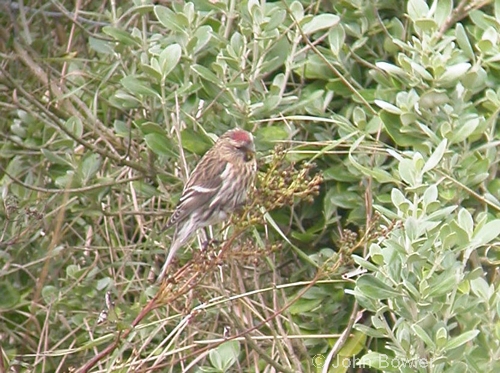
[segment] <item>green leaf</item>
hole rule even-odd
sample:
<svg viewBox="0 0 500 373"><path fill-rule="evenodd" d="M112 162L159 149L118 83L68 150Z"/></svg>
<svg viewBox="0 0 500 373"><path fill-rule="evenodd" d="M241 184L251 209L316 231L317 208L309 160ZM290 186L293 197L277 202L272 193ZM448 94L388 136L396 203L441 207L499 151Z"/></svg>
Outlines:
<svg viewBox="0 0 500 373"><path fill-rule="evenodd" d="M439 347L443 347L447 341L448 339L448 333L445 327L441 327L437 330L435 340L436 338L436 345Z"/></svg>
<svg viewBox="0 0 500 373"><path fill-rule="evenodd" d="M408 14L411 20L415 21L421 18L426 18L429 12L429 8L427 4L424 0L409 0L407 6Z"/></svg>
<svg viewBox="0 0 500 373"><path fill-rule="evenodd" d="M105 290L114 284L113 279L109 277L105 277L100 279L99 279L96 286L97 290L101 292Z"/></svg>
<svg viewBox="0 0 500 373"><path fill-rule="evenodd" d="M160 96L157 92L137 78L132 76L128 76L121 79L120 83L132 93L136 95L152 96L155 97L160 98Z"/></svg>
<svg viewBox="0 0 500 373"><path fill-rule="evenodd" d="M358 278L356 282L356 287L367 297L372 299L381 300L399 296L402 294L395 290L377 278L372 275L366 274Z"/></svg>
<svg viewBox="0 0 500 373"><path fill-rule="evenodd" d="M174 157L178 154L173 150L173 144L168 138L163 135L156 133L151 133L144 136L145 141L148 148L152 150L156 154L161 156L170 157Z"/></svg>
<svg viewBox="0 0 500 373"><path fill-rule="evenodd" d="M89 47L93 50L99 53L104 54L110 55L114 54L114 42L112 42L100 39L99 38L89 37Z"/></svg>
<svg viewBox="0 0 500 373"><path fill-rule="evenodd" d="M471 45L468 37L463 25L461 23L457 23L455 26L455 36L458 44L464 53L470 60L474 61L476 57L473 49Z"/></svg>
<svg viewBox="0 0 500 373"><path fill-rule="evenodd" d="M154 133L158 134L162 136L165 136L165 131L163 127L156 123L148 121L140 121L142 122L136 124L136 122L134 122L140 129L140 130L144 135Z"/></svg>
<svg viewBox="0 0 500 373"><path fill-rule="evenodd" d="M352 155L359 145L364 138L361 137L352 145L349 151L349 159L353 166L365 175L370 176L382 183L396 183L399 181L391 175L391 174L384 170L378 167L371 167L373 168L366 167L357 162L354 156Z"/></svg>
<svg viewBox="0 0 500 373"><path fill-rule="evenodd" d="M445 72L439 77L438 82L445 85L453 84L461 78L471 68L471 64L467 62L463 62L455 65L447 66Z"/></svg>
<svg viewBox="0 0 500 373"><path fill-rule="evenodd" d="M399 164L398 167L398 171L401 178L401 179L412 187L417 186L419 177L418 173L415 169L413 161L408 159L402 159Z"/></svg>
<svg viewBox="0 0 500 373"><path fill-rule="evenodd" d="M430 221L440 221L450 216L457 207L458 206L449 206L438 210L434 212L427 216L427 220Z"/></svg>
<svg viewBox="0 0 500 373"><path fill-rule="evenodd" d="M384 101L380 100L375 100L374 103L382 109L392 114L399 115L400 115L404 112L401 109L394 105Z"/></svg>
<svg viewBox="0 0 500 373"><path fill-rule="evenodd" d="M42 292L42 297L44 300L45 304L49 305L56 301L59 297L59 293L56 287L51 285L48 285L43 287Z"/></svg>
<svg viewBox="0 0 500 373"><path fill-rule="evenodd" d="M347 209L352 209L359 205L361 197L358 193L345 191L346 190L336 190L332 188L328 192L327 196L325 198L325 217L332 217L327 215L332 213L339 207Z"/></svg>
<svg viewBox="0 0 500 373"><path fill-rule="evenodd" d="M420 96L419 104L421 108L428 109L433 109L447 104L450 100L449 96L446 93L434 90L431 90L426 92Z"/></svg>
<svg viewBox="0 0 500 373"><path fill-rule="evenodd" d="M184 26L180 24L174 12L165 6L158 5L154 7L154 12L159 22L165 27L170 30L174 31L183 32L185 31Z"/></svg>
<svg viewBox="0 0 500 373"><path fill-rule="evenodd" d="M404 223L404 226L406 234L410 240L415 240L420 237L420 233L422 233L421 227L418 223L417 219L411 216L409 217L408 217Z"/></svg>
<svg viewBox="0 0 500 373"><path fill-rule="evenodd" d="M474 233L471 245L476 247L485 245L494 239L499 237L500 233L500 219L496 219L487 223L477 231Z"/></svg>
<svg viewBox="0 0 500 373"><path fill-rule="evenodd" d="M264 30L266 31L270 31L275 29L282 25L286 17L286 11L284 10L280 10L278 9L273 13L271 17L268 21L264 26Z"/></svg>
<svg viewBox="0 0 500 373"><path fill-rule="evenodd" d="M456 287L457 283L456 278L454 272L446 271L437 276L432 279L433 284L428 288L427 293L427 297L436 297L444 295L450 293Z"/></svg>
<svg viewBox="0 0 500 373"><path fill-rule="evenodd" d="M162 74L160 65L158 61L158 58L154 57L150 57L150 65L145 64L141 64L141 68L144 73L150 78L154 81L156 80L159 81L162 79Z"/></svg>
<svg viewBox="0 0 500 373"><path fill-rule="evenodd" d="M56 178L55 183L55 184L61 188L70 188L72 185L74 180L75 172L72 170L67 170L65 174Z"/></svg>
<svg viewBox="0 0 500 373"><path fill-rule="evenodd" d="M411 68L415 75L418 76L423 79L426 80L430 81L433 80L433 76L421 65L412 61L411 64Z"/></svg>
<svg viewBox="0 0 500 373"><path fill-rule="evenodd" d="M160 194L157 188L154 187L141 180L139 181L133 181L132 184L135 191L138 195L148 199L154 197L158 197Z"/></svg>
<svg viewBox="0 0 500 373"><path fill-rule="evenodd" d="M96 174L100 170L102 162L101 156L98 154L91 153L86 155L83 160L80 168L82 181L83 185L87 185L87 184Z"/></svg>
<svg viewBox="0 0 500 373"><path fill-rule="evenodd" d="M333 180L345 182L354 182L358 181L358 176L347 170L344 164L340 163L341 164L335 164L323 171L323 178L325 181L329 180Z"/></svg>
<svg viewBox="0 0 500 373"><path fill-rule="evenodd" d="M65 123L65 128L77 138L81 138L83 133L83 125L80 118L75 116L71 116Z"/></svg>
<svg viewBox="0 0 500 373"><path fill-rule="evenodd" d="M277 126L266 127L262 127L257 130L254 134L257 145L266 145L270 148L274 147L278 143L283 141L289 139L290 136L285 126L275 125Z"/></svg>
<svg viewBox="0 0 500 373"><path fill-rule="evenodd" d="M490 286L488 284L482 277L477 277L479 278L472 279L470 282L471 288L474 294L478 296L480 298L485 302L489 302L491 297L493 293L495 292L490 290Z"/></svg>
<svg viewBox="0 0 500 373"><path fill-rule="evenodd" d="M356 255L352 255L352 258L356 264L370 271L374 272L378 272L378 267L374 264Z"/></svg>
<svg viewBox="0 0 500 373"><path fill-rule="evenodd" d="M459 226L466 232L469 237L471 237L473 233L474 224L472 216L468 210L464 208L461 208L458 214L457 221Z"/></svg>
<svg viewBox="0 0 500 373"><path fill-rule="evenodd" d="M323 29L330 28L338 24L340 20L339 16L331 14L321 14L316 16L315 16L308 22L302 26L302 30L305 35L309 35Z"/></svg>
<svg viewBox="0 0 500 373"><path fill-rule="evenodd" d="M329 33L328 38L329 43L332 53L336 56L338 56L345 44L345 38L346 36L345 31L342 25L343 24L339 24L331 29Z"/></svg>
<svg viewBox="0 0 500 373"><path fill-rule="evenodd" d="M450 16L453 8L453 0L438 0L437 3L436 12L435 10L434 18L438 26L441 26L445 24Z"/></svg>
<svg viewBox="0 0 500 373"><path fill-rule="evenodd" d="M438 189L436 185L432 184L424 192L422 200L425 207L426 207L435 202L437 202L438 196Z"/></svg>
<svg viewBox="0 0 500 373"><path fill-rule="evenodd" d="M466 343L467 343L472 340L479 334L479 330L473 330L462 333L461 335L460 335L449 340L446 344L444 348L446 349L444 350L451 350L459 347Z"/></svg>
<svg viewBox="0 0 500 373"><path fill-rule="evenodd" d="M249 0L247 4L247 8L248 12L252 17L253 18L255 23L260 24L262 21L263 16L262 15L262 10L260 4L258 0Z"/></svg>
<svg viewBox="0 0 500 373"><path fill-rule="evenodd" d="M201 51L208 45L211 40L213 35L213 31L212 29L209 25L205 25L198 28L195 33L196 43L193 51L196 55L197 54Z"/></svg>
<svg viewBox="0 0 500 373"><path fill-rule="evenodd" d="M364 367L368 367L385 371L389 365L392 359L387 355L372 351L363 355L357 362L357 366Z"/></svg>
<svg viewBox="0 0 500 373"><path fill-rule="evenodd" d="M318 286L314 286L310 288L304 293L303 294L301 298L306 299L323 299L327 297L331 296L331 294L326 288Z"/></svg>
<svg viewBox="0 0 500 373"><path fill-rule="evenodd" d="M401 76L405 77L407 76L407 72L400 67L386 62L376 62L375 65L380 69L392 76Z"/></svg>
<svg viewBox="0 0 500 373"><path fill-rule="evenodd" d="M210 70L203 66L195 64L191 66L191 69L196 72L199 76L217 85L218 87L221 83L221 80Z"/></svg>
<svg viewBox="0 0 500 373"><path fill-rule="evenodd" d="M41 152L48 161L54 164L56 164L68 166L73 167L72 163L66 159L56 154L55 153L44 148L43 149L42 147Z"/></svg>
<svg viewBox="0 0 500 373"><path fill-rule="evenodd" d="M141 45L139 41L132 37L129 32L122 30L112 26L104 26L102 30L103 32L104 33L112 37L119 42L125 45L130 46L134 46L138 47Z"/></svg>
<svg viewBox="0 0 500 373"><path fill-rule="evenodd" d="M367 336L363 333L359 331L354 331L356 332L352 333L339 352L339 355L347 357L351 357L359 354L365 347Z"/></svg>
<svg viewBox="0 0 500 373"><path fill-rule="evenodd" d="M433 153L426 162L422 170L422 174L431 170L440 163L445 151L446 151L447 144L447 140L445 139L441 141L441 142Z"/></svg>
<svg viewBox="0 0 500 373"><path fill-rule="evenodd" d="M164 80L169 74L178 64L181 57L182 51L181 46L175 43L170 45L163 50L160 54L159 58L159 62L161 67L161 72Z"/></svg>
<svg viewBox="0 0 500 373"><path fill-rule="evenodd" d="M324 215L326 221L330 220L330 219L337 210L338 206L334 203L335 195L339 193L340 192L333 188L330 188L326 194L324 200L323 199L324 203L323 209Z"/></svg>
<svg viewBox="0 0 500 373"><path fill-rule="evenodd" d="M66 267L66 276L69 278L73 279L77 279L79 275L81 275L83 270L78 267L80 266L76 265L68 265L70 266Z"/></svg>
<svg viewBox="0 0 500 373"><path fill-rule="evenodd" d="M209 358L212 365L220 372L226 372L235 364L238 359L240 352L240 345L238 341L226 341L220 345L215 349L210 350L209 354Z"/></svg>
<svg viewBox="0 0 500 373"><path fill-rule="evenodd" d="M304 10L302 4L298 1L294 1L290 6L290 10L294 20L297 22L299 22L303 19L304 15Z"/></svg>
<svg viewBox="0 0 500 373"><path fill-rule="evenodd" d="M213 145L204 135L194 131L190 129L186 129L181 132L182 147L187 150L195 154L202 155Z"/></svg>
<svg viewBox="0 0 500 373"><path fill-rule="evenodd" d="M480 123L480 118L475 115L464 121L464 123L456 130L451 133L450 140L450 144L454 144L459 143L466 140L476 129Z"/></svg>
<svg viewBox="0 0 500 373"><path fill-rule="evenodd" d="M370 257L375 264L380 266L384 265L384 257L382 253L382 251L379 245L378 244L372 243L369 248L369 253Z"/></svg>
<svg viewBox="0 0 500 373"><path fill-rule="evenodd" d="M385 338L386 334L382 331L372 328L362 324L355 324L354 329L358 330L370 337L375 338Z"/></svg>
<svg viewBox="0 0 500 373"><path fill-rule="evenodd" d="M116 107L121 108L127 109L131 109L139 107L142 103L134 96L121 90L118 90L113 97L111 97L110 103Z"/></svg>
<svg viewBox="0 0 500 373"><path fill-rule="evenodd" d="M1 297L0 306L0 310L7 310L14 307L19 304L20 300L21 300L21 296L19 292L10 282L6 281L2 281L0 284L0 299Z"/></svg>
<svg viewBox="0 0 500 373"><path fill-rule="evenodd" d="M313 310L317 308L324 300L325 299L301 299L303 298L299 299L294 303L290 306L289 310L290 314L295 315L299 315Z"/></svg>
<svg viewBox="0 0 500 373"><path fill-rule="evenodd" d="M422 144L422 139L419 134L410 133L406 133L402 131L406 129L402 124L400 115L393 114L387 111L383 111L379 114L384 126L392 140L398 145L403 147L412 146L418 146Z"/></svg>
<svg viewBox="0 0 500 373"><path fill-rule="evenodd" d="M131 134L130 127L126 122L116 119L113 123L113 128L116 135L122 137L128 138Z"/></svg>
<svg viewBox="0 0 500 373"><path fill-rule="evenodd" d="M434 342L429 335L422 327L417 324L412 324L411 328L414 332L427 346L432 348L433 349L437 348Z"/></svg>
<svg viewBox="0 0 500 373"><path fill-rule="evenodd" d="M438 28L438 26L436 22L432 19L424 18L420 18L422 19L416 19L415 22L415 26L419 29L423 30L425 32L431 33L435 32Z"/></svg>

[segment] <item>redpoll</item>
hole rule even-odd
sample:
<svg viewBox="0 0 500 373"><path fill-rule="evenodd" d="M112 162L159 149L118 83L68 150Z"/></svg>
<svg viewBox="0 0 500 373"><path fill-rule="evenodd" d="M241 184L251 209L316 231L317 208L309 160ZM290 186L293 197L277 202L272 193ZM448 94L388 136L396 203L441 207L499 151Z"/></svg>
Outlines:
<svg viewBox="0 0 500 373"><path fill-rule="evenodd" d="M255 158L255 150L252 133L239 129L233 129L223 134L214 145L202 158L195 168L185 186L181 197L165 228L176 227L169 253L158 279L160 282L165 275L168 267L178 249L185 244L195 231L203 227L221 222L227 219L229 215L243 205L246 201L248 189L253 183L257 169L257 164Z"/></svg>

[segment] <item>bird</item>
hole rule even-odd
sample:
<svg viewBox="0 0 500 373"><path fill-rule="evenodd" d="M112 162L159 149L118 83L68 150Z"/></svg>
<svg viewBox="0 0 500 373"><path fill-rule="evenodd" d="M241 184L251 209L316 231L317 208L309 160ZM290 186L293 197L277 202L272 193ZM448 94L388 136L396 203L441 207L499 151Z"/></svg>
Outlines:
<svg viewBox="0 0 500 373"><path fill-rule="evenodd" d="M161 282L165 276L169 266L179 248L186 244L188 240L198 229L225 221L234 212L246 203L248 192L254 182L257 172L257 167L255 147L253 135L249 132L238 128L234 128L224 133L205 154L194 169L184 187L179 201L163 230L164 231L175 226L175 230L168 254L157 281Z"/></svg>

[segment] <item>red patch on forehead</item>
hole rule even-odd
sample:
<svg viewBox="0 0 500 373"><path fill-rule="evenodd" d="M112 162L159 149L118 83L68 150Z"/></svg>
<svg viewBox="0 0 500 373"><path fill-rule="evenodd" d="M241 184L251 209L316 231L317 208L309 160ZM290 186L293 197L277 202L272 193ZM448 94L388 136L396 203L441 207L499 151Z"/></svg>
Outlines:
<svg viewBox="0 0 500 373"><path fill-rule="evenodd" d="M231 132L230 137L233 140L239 142L250 142L251 140L251 136L248 132L241 130L235 130Z"/></svg>

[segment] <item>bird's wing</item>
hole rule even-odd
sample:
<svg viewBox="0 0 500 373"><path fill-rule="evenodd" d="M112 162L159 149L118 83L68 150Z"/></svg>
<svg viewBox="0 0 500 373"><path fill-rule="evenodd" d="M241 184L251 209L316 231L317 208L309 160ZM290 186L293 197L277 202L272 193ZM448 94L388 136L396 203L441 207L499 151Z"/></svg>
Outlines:
<svg viewBox="0 0 500 373"><path fill-rule="evenodd" d="M226 161L214 162L213 158L204 156L194 170L184 188L183 193L176 207L165 228L166 229L184 220L194 211L202 206L211 204L210 202L220 189L223 183L223 174L227 165Z"/></svg>

